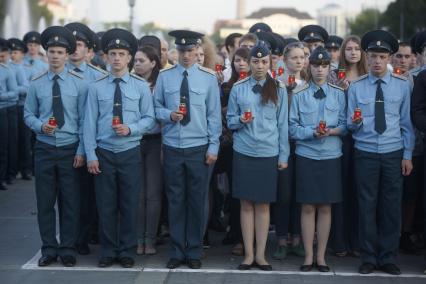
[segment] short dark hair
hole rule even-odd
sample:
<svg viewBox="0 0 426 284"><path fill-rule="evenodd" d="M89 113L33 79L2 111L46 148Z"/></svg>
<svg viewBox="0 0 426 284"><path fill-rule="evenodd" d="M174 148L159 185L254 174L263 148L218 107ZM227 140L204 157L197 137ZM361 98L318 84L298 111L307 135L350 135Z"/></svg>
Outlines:
<svg viewBox="0 0 426 284"><path fill-rule="evenodd" d="M230 50L229 51L229 46L234 46L235 40L235 39L240 37L243 35L239 33L232 33L226 37L225 42L225 46L227 51L229 52Z"/></svg>

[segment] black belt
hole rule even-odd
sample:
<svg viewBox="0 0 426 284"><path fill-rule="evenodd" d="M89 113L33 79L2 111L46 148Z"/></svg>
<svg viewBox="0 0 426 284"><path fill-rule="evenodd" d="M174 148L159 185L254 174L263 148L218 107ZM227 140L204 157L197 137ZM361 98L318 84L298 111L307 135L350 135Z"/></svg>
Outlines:
<svg viewBox="0 0 426 284"><path fill-rule="evenodd" d="M161 139L161 133L156 133L158 134L147 134L143 136L142 140L148 141L149 140Z"/></svg>

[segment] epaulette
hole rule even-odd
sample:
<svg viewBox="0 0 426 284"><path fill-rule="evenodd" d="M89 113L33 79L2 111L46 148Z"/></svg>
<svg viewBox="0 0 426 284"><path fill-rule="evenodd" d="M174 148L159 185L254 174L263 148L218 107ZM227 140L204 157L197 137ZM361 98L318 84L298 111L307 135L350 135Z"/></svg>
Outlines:
<svg viewBox="0 0 426 284"><path fill-rule="evenodd" d="M396 74L394 73L392 73L391 76L402 80L407 81L408 80L405 76Z"/></svg>
<svg viewBox="0 0 426 284"><path fill-rule="evenodd" d="M216 75L215 71L214 71L210 69L199 65L198 67L200 70L210 74L216 77Z"/></svg>
<svg viewBox="0 0 426 284"><path fill-rule="evenodd" d="M245 82L251 78L249 77L247 77L234 83L234 86L242 83Z"/></svg>
<svg viewBox="0 0 426 284"><path fill-rule="evenodd" d="M69 69L68 72L73 75L81 79L84 79L83 75L80 74L74 71Z"/></svg>
<svg viewBox="0 0 426 284"><path fill-rule="evenodd" d="M9 68L9 66L3 63L0 63L0 65L6 68Z"/></svg>
<svg viewBox="0 0 426 284"><path fill-rule="evenodd" d="M353 81L351 82L353 83L366 79L368 76L368 74L365 74L361 76Z"/></svg>
<svg viewBox="0 0 426 284"><path fill-rule="evenodd" d="M42 77L48 73L47 69L46 71L45 71L38 75L33 77L31 80L32 81L34 81Z"/></svg>
<svg viewBox="0 0 426 284"><path fill-rule="evenodd" d="M88 66L97 71L103 74L107 74L109 73L105 70L103 70L103 69L93 65L94 64L88 63L87 64Z"/></svg>
<svg viewBox="0 0 426 284"><path fill-rule="evenodd" d="M292 94L295 95L301 92L302 91L303 91L309 88L310 84L309 86L309 83L306 83L302 86L303 87Z"/></svg>
<svg viewBox="0 0 426 284"><path fill-rule="evenodd" d="M344 91L344 89L336 85L332 84L328 82L328 85L333 88L335 88L339 90Z"/></svg>
<svg viewBox="0 0 426 284"><path fill-rule="evenodd" d="M145 82L147 81L143 78L133 73L131 73L130 76L136 79L141 81Z"/></svg>
<svg viewBox="0 0 426 284"><path fill-rule="evenodd" d="M160 70L160 73L170 70L171 70L177 67L177 65L173 65L171 66Z"/></svg>
<svg viewBox="0 0 426 284"><path fill-rule="evenodd" d="M101 81L102 80L106 78L108 78L109 74L106 74L102 76L95 80L95 82Z"/></svg>
<svg viewBox="0 0 426 284"><path fill-rule="evenodd" d="M419 65L418 67L417 67L413 69L409 70L409 73L412 75L416 75L418 72L419 74L419 72L421 68Z"/></svg>

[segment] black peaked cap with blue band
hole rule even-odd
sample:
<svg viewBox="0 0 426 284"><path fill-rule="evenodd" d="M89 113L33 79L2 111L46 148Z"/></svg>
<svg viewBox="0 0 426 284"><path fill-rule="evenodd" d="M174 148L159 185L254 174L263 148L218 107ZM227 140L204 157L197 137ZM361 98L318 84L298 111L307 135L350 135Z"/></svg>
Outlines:
<svg viewBox="0 0 426 284"><path fill-rule="evenodd" d="M329 36L327 31L322 27L318 25L308 25L301 28L298 34L298 37L300 41L309 42L315 42L319 41L324 42L324 43L328 41Z"/></svg>
<svg viewBox="0 0 426 284"><path fill-rule="evenodd" d="M250 49L250 56L253 57L258 58L262 58L271 54L271 52L269 48L265 42L261 41L259 43Z"/></svg>
<svg viewBox="0 0 426 284"><path fill-rule="evenodd" d="M23 38L24 43L26 44L30 43L34 43L41 44L41 36L39 32L35 31L31 31L27 33L26 33Z"/></svg>
<svg viewBox="0 0 426 284"><path fill-rule="evenodd" d="M28 49L25 43L21 40L17 38L11 38L8 40L8 44L11 51L16 50L21 51L25 53L29 50Z"/></svg>
<svg viewBox="0 0 426 284"><path fill-rule="evenodd" d="M66 28L70 30L76 39L78 41L82 41L86 44L89 49L94 48L95 42L94 33L90 28L83 24L78 22L74 22L66 25L65 26Z"/></svg>
<svg viewBox="0 0 426 284"><path fill-rule="evenodd" d="M175 30L168 33L171 36L175 38L175 42L177 49L182 50L190 49L196 45L201 44L202 42L202 38L204 34L192 31L186 30Z"/></svg>
<svg viewBox="0 0 426 284"><path fill-rule="evenodd" d="M71 54L75 52L76 46L76 40L74 36L71 31L64 27L60 26L51 26L44 30L41 35L41 44L46 51L49 47L58 46L66 48L68 53Z"/></svg>
<svg viewBox="0 0 426 284"><path fill-rule="evenodd" d="M107 31L103 35L101 41L102 50L106 53L112 49L124 49L129 51L133 57L137 51L138 46L138 42L135 36L130 32L126 30L118 28L114 28Z"/></svg>
<svg viewBox="0 0 426 284"><path fill-rule="evenodd" d="M329 53L324 47L320 46L319 46L313 50L309 57L309 60L310 64L317 64L319 65L328 64L326 65L330 64L331 58L330 54Z"/></svg>
<svg viewBox="0 0 426 284"><path fill-rule="evenodd" d="M397 39L390 33L386 31L382 30L374 30L366 33L362 38L361 43L361 47L364 51L387 52L391 54L395 53L399 50L399 45Z"/></svg>
<svg viewBox="0 0 426 284"><path fill-rule="evenodd" d="M343 42L343 38L340 37L335 35L330 35L328 40L325 44L325 48L328 49L339 49L341 46Z"/></svg>
<svg viewBox="0 0 426 284"><path fill-rule="evenodd" d="M253 25L249 28L249 33L267 32L272 32L272 30L270 26L265 23L261 22L260 22Z"/></svg>

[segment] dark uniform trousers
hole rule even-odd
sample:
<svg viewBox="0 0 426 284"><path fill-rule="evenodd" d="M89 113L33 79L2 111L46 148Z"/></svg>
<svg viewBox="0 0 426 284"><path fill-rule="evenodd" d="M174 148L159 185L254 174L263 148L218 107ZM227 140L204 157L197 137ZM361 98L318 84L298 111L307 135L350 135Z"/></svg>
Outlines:
<svg viewBox="0 0 426 284"><path fill-rule="evenodd" d="M0 184L5 179L6 179L7 170L8 154L8 128L7 109L5 108L1 108L0 111L0 132L2 137L0 140Z"/></svg>
<svg viewBox="0 0 426 284"><path fill-rule="evenodd" d="M24 106L17 106L18 120L18 155L19 159L18 160L20 173L30 175L32 172L32 158L31 147L32 149L31 143L31 139L32 132L24 122L23 115L24 117Z"/></svg>
<svg viewBox="0 0 426 284"><path fill-rule="evenodd" d="M176 148L163 145L165 185L168 200L169 224L170 234L172 243L171 248L170 257L181 260L190 259L201 259L202 247L205 219L205 196L207 193L207 188L208 166L205 162L206 157L207 145L187 148Z"/></svg>
<svg viewBox="0 0 426 284"><path fill-rule="evenodd" d="M97 216L95 195L94 182L94 176L87 171L87 167L85 166L79 169L78 169L80 177L80 222L79 231L77 239L77 245L86 245L89 243L89 239L92 233L96 230L96 226Z"/></svg>
<svg viewBox="0 0 426 284"><path fill-rule="evenodd" d="M15 179L18 172L18 118L17 105L13 106L7 107L8 125L8 164L7 162L8 167L6 177L6 179Z"/></svg>
<svg viewBox="0 0 426 284"><path fill-rule="evenodd" d="M401 207L403 184L403 177L401 172L402 150L381 154L365 152L356 149L354 154L356 181L358 193L359 219L359 235L361 259L362 263L371 263L375 265L382 265L390 263L395 263L398 249L401 223Z"/></svg>
<svg viewBox="0 0 426 284"><path fill-rule="evenodd" d="M96 150L97 155L101 172L100 174L95 175L95 187L96 201L99 218L99 226L101 250L101 257L133 257L136 255L137 239L137 216L139 196L142 181L141 176L141 159L140 146L122 152L116 153L100 148Z"/></svg>
<svg viewBox="0 0 426 284"><path fill-rule="evenodd" d="M77 170L72 166L78 145L78 143L71 144L66 146L57 147L38 141L35 143L35 169L38 221L42 244L41 252L43 256L70 255L75 255L75 244L78 227L79 197L78 184L78 175ZM56 237L56 218L55 205L56 201L58 202L60 243L58 244Z"/></svg>

